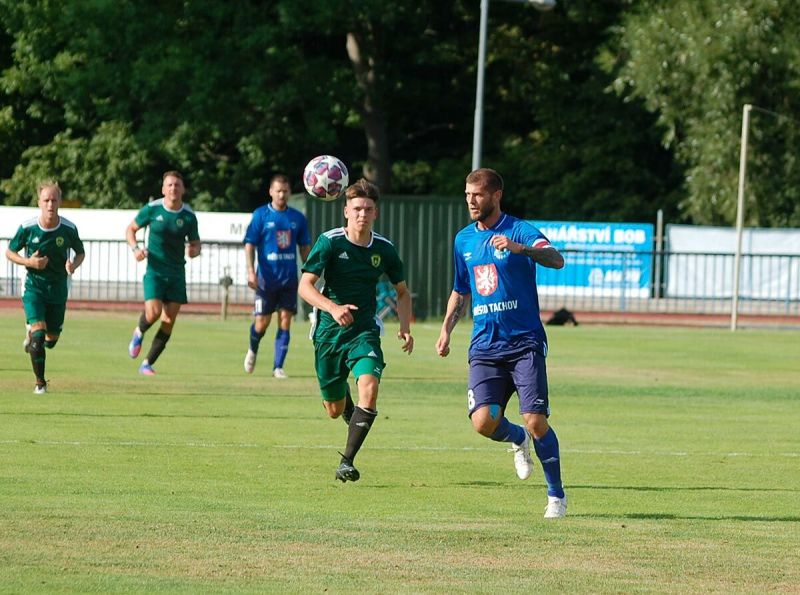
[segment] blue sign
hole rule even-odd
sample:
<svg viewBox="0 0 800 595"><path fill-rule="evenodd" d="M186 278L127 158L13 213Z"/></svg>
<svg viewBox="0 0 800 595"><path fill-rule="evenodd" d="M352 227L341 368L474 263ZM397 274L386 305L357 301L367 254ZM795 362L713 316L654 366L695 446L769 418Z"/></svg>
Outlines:
<svg viewBox="0 0 800 595"><path fill-rule="evenodd" d="M541 267L537 268L537 285L543 294L554 294L649 297L652 273L653 224L595 223L556 221L531 221L563 255L566 263L564 269L558 270Z"/></svg>

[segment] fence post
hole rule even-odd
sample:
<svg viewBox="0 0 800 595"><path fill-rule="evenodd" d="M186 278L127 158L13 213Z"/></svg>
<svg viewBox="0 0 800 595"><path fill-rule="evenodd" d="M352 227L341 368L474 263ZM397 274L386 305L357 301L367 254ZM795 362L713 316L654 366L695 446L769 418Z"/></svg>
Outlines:
<svg viewBox="0 0 800 595"><path fill-rule="evenodd" d="M221 306L221 320L224 321L227 319L228 306L229 302L229 287L233 284L233 280L229 273L231 268L227 265L224 269L224 276L220 278L219 283L223 290Z"/></svg>

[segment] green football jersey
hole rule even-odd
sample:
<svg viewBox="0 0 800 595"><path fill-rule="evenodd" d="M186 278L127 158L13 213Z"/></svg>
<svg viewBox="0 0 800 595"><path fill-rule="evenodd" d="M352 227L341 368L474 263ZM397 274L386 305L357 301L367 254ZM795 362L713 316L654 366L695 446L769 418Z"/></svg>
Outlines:
<svg viewBox="0 0 800 595"><path fill-rule="evenodd" d="M48 265L41 270L26 267L27 273L25 284L26 289L34 290L47 297L48 301L55 303L66 302L68 290L67 284L68 274L64 266L71 257L71 250L80 255L84 253L84 247L75 224L61 216L59 223L55 228L45 229L39 226L38 217L26 221L21 225L8 245L11 252L18 252L24 248L26 259L38 251L40 256L48 256Z"/></svg>
<svg viewBox="0 0 800 595"><path fill-rule="evenodd" d="M171 210L166 207L163 198L151 202L140 210L135 217L136 224L142 227L150 227L147 241L148 261L147 266L148 270L166 276L178 274L183 275L185 271L185 243L199 240L198 225L196 215L190 207L184 203L179 210Z"/></svg>
<svg viewBox="0 0 800 595"><path fill-rule="evenodd" d="M376 287L381 276L385 273L394 285L405 280L403 264L395 247L389 240L374 232L369 246L360 246L349 241L343 228L336 228L319 236L301 270L324 278L323 294L337 304L353 304L359 308L353 312L354 324L342 328L327 312L320 311L314 338L318 341L326 342L346 340L367 329L378 329L375 319L376 309Z"/></svg>

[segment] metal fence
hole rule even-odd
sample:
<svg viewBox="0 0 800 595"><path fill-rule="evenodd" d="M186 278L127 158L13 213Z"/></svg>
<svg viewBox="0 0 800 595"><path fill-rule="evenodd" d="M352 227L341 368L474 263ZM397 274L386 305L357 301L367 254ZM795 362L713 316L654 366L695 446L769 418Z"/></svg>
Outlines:
<svg viewBox="0 0 800 595"><path fill-rule="evenodd" d="M733 295L734 254L657 252L646 253L650 278L643 291L637 276L626 273L644 258L642 253L564 251L566 266L557 275L560 284L539 287L542 310L553 310L563 307L581 312L692 314L730 314ZM125 241L90 241L83 241L88 257L71 280L70 299L98 302L136 302L142 299L141 285L146 263L136 263ZM739 295L739 314L750 315L800 317L800 255L751 255L743 255ZM433 232L398 245L405 263L410 286L415 295L416 318L439 317L443 314L452 285L452 233L445 231L454 227L442 224L442 233ZM221 303L225 294L222 279L229 277L228 301L232 304L249 304L253 298L252 290L247 287L245 255L241 244L204 242L202 256L186 262L188 300L197 303ZM5 265L0 268L0 298L20 297L24 281L24 269L4 259ZM569 264L598 258L619 261L618 275L587 279L575 277L586 268ZM422 205L413 216L420 219L439 216ZM337 224L320 216L314 228L325 229ZM0 252L5 253L9 240L0 238ZM410 229L417 228L407 214L405 224Z"/></svg>
<svg viewBox="0 0 800 595"><path fill-rule="evenodd" d="M564 251L566 266L558 274L563 286L539 289L542 309L556 309L562 307L579 311L629 313L724 315L731 314L733 296L734 255L720 253L638 252ZM800 255L758 255L743 255L738 304L738 313L756 316L800 316ZM582 271L581 267L570 268L571 261L584 261L588 259L616 259L619 263L619 275L611 279L601 278L589 280L573 278L573 271ZM634 272L643 259L649 262L650 277L643 292L636 276L627 273Z"/></svg>

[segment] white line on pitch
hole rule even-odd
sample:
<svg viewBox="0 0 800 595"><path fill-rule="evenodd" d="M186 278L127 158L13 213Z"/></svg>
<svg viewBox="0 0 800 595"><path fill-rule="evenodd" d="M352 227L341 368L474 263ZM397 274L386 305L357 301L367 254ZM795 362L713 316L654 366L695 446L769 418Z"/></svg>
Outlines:
<svg viewBox="0 0 800 595"><path fill-rule="evenodd" d="M271 448L293 450L313 449L322 450L339 450L342 446L332 445L271 445L252 443L176 442L125 441L86 442L82 441L19 440L0 440L0 445L5 444L11 445L26 444L49 446L109 447L137 447L172 448L176 447L193 448L218 448L267 449ZM800 457L800 452L781 452L777 453L761 452L756 453L740 452L726 452L650 451L610 449L560 449L565 454L585 454L635 456L661 456L676 457L699 456L750 457ZM445 451L495 451L497 447L488 446L482 447L447 447L425 446L391 447L372 446L369 450L434 452Z"/></svg>

